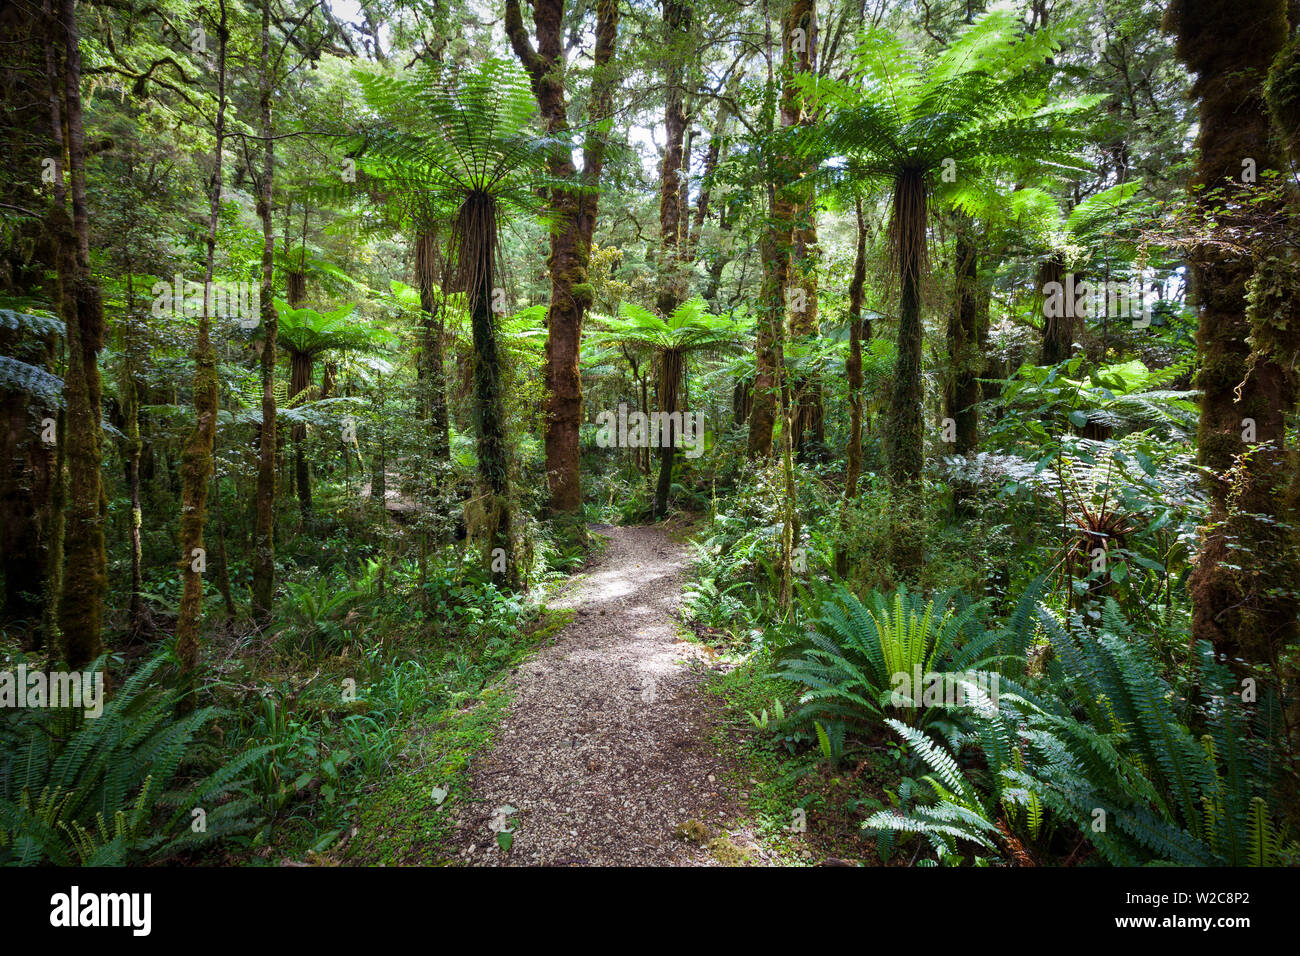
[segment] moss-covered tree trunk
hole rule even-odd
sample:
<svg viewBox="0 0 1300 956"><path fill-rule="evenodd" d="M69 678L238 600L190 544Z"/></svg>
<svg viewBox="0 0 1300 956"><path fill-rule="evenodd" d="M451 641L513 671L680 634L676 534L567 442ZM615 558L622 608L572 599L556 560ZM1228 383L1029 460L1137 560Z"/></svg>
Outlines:
<svg viewBox="0 0 1300 956"><path fill-rule="evenodd" d="M1294 372L1274 354L1252 352L1247 290L1256 264L1248 251L1217 243L1195 250L1193 265L1199 320L1201 415L1198 431L1198 459L1208 475L1209 519L1191 580L1194 637L1211 641L1218 652L1247 670L1270 665L1282 646L1295 640L1295 579L1280 579L1285 549L1279 491L1292 478L1283 449L1286 415L1294 400ZM1249 17L1232 0L1179 0L1169 8L1179 56L1197 76L1193 87L1200 125L1196 178L1205 187L1200 200L1222 229L1251 233L1253 211L1243 204L1243 165L1253 159L1257 182L1282 165L1270 139L1269 119L1262 96L1265 70L1288 39L1285 0L1260 0Z"/></svg>
<svg viewBox="0 0 1300 956"><path fill-rule="evenodd" d="M491 304L497 237L497 209L493 197L475 191L462 204L455 229L462 258L461 269L467 293L474 353L473 376L479 484L474 520L470 522L483 544L483 558L498 586L518 588L520 576L515 548L503 390L503 367Z"/></svg>
<svg viewBox="0 0 1300 956"><path fill-rule="evenodd" d="M214 166L207 228L203 310L199 318L194 354L195 368L194 392L195 424L184 445L181 464L182 502L180 529L182 591L177 621L176 648L180 663L183 694L179 705L183 712L194 708L193 684L199 656L199 633L202 622L203 576L207 564L203 537L208 490L213 468L213 456L218 410L218 388L215 351L211 339L211 284L214 272L216 236L221 201L226 99L226 53L228 38L226 6L222 1L218 20L217 103L214 131Z"/></svg>
<svg viewBox="0 0 1300 956"><path fill-rule="evenodd" d="M1288 41L1286 0L1258 0L1248 16L1230 0L1178 0L1169 9L1169 24L1177 33L1177 53L1194 73L1199 125L1196 181L1204 187L1197 200L1228 240L1193 250L1193 276L1200 321L1197 339L1202 368L1196 382L1202 393L1197 456L1206 476L1210 510L1189 585L1193 606L1193 638L1206 641L1242 675L1257 675L1279 692L1289 749L1285 796L1292 822L1300 818L1300 707L1296 700L1297 583L1300 579L1293 531L1296 517L1284 493L1296 476L1295 455L1285 447L1288 414L1295 409L1297 381L1295 358L1300 334L1292 304L1296 290L1274 288L1279 277L1258 250L1231 238L1254 235L1266 217L1278 215L1279 201L1251 203L1252 194L1269 182L1268 171L1286 169L1277 153L1263 96L1265 73ZM1254 185L1242 172L1252 166Z"/></svg>
<svg viewBox="0 0 1300 956"><path fill-rule="evenodd" d="M582 420L582 392L579 363L583 318L593 299L588 277L591 243L598 211L598 191L608 141L603 123L609 118L616 81L610 66L617 38L618 0L598 0L592 90L587 113L588 130L583 143L582 190L551 188L549 197L552 226L548 264L551 288L544 362L547 403L543 429L550 508L557 513L576 513L581 507L579 430ZM570 130L564 82L563 0L536 0L533 6L538 46L534 49L523 24L518 0L508 0L506 7L506 33L529 78L549 135L562 136ZM549 174L558 180L578 178L570 149L556 149L549 158Z"/></svg>
<svg viewBox="0 0 1300 956"><path fill-rule="evenodd" d="M692 27L693 11L691 5L681 0L663 0L664 49L667 58L665 73L665 148L660 170L659 192L660 258L656 306L662 315L668 316L686 297L685 279L681 267L681 201L685 130L687 125L685 109L685 66L688 53L684 39Z"/></svg>
<svg viewBox="0 0 1300 956"><path fill-rule="evenodd" d="M259 93L259 124L263 142L263 155L257 207L263 230L260 285L260 319L263 337L260 364L262 423L259 432L252 593L253 614L258 623L265 623L271 617L275 586L274 520L276 489L277 410L274 385L278 330L278 320L274 305L274 233L272 219L274 148L271 98L273 85L270 32L270 0L263 0L262 11Z"/></svg>
<svg viewBox="0 0 1300 956"><path fill-rule="evenodd" d="M443 344L444 319L437 291L438 267L437 236L431 229L418 233L416 240L415 270L421 305L421 348L418 374L423 384L424 394L423 398L431 443L431 455L436 462L445 463L450 459Z"/></svg>
<svg viewBox="0 0 1300 956"><path fill-rule="evenodd" d="M855 196L855 213L857 232L853 273L848 292L849 354L845 364L850 403L850 431L846 457L845 498L850 499L857 495L857 484L861 474L863 409L862 391L863 385L862 352L863 343L870 340L872 331L870 320L864 317L864 305L866 262L866 232L861 199Z"/></svg>
<svg viewBox="0 0 1300 956"><path fill-rule="evenodd" d="M863 387L862 348L864 340L869 342L872 330L870 320L864 317L866 258L866 232L861 199L855 195L854 205L857 231L853 273L849 287L848 323L849 327L849 353L845 363L850 407L850 427L846 455L846 472L841 514L841 537L847 537L848 518L850 502L856 497L862 462ZM835 552L835 572L842 577L848 573L848 550L843 541Z"/></svg>
<svg viewBox="0 0 1300 956"><path fill-rule="evenodd" d="M817 229L815 191L808 175L812 170L798 170L790 186L790 257L785 294L790 340L809 340L819 333L816 266L817 250ZM783 66L784 80L781 99L781 123L783 127L808 126L814 122L795 79L798 75L811 72L816 62L818 29L815 3L811 0L793 0L782 22L784 46ZM821 382L816 374L805 372L794 378L791 387L793 446L802 455L806 453L805 441L809 439L817 443L824 442L824 414Z"/></svg>
<svg viewBox="0 0 1300 956"><path fill-rule="evenodd" d="M921 476L923 462L922 377L922 356L923 334L920 289L920 278L924 263L928 208L927 185L923 171L908 170L898 178L894 186L892 221L901 295L896 370L890 405L890 430L885 441L891 478L898 487L915 484Z"/></svg>
<svg viewBox="0 0 1300 956"><path fill-rule="evenodd" d="M950 353L950 386L946 396L946 413L955 423L955 452L959 455L968 455L976 449L978 442L978 406L981 400L981 389L979 378L983 364L981 321L981 293L979 251L975 238L968 231L973 224L966 222L959 228L955 245L955 287L954 306L949 318L948 340Z"/></svg>
<svg viewBox="0 0 1300 956"><path fill-rule="evenodd" d="M126 476L130 506L129 546L130 550L130 596L128 600L128 626L133 634L140 634L145 626L142 593L142 513L140 472L143 443L141 437L139 417L140 405L139 373L143 352L139 331L132 270L128 269L126 280L126 307L120 335L123 358L119 388L126 440L124 451Z"/></svg>
<svg viewBox="0 0 1300 956"><path fill-rule="evenodd" d="M56 239L61 312L67 327L67 371L65 376L67 492L66 501L64 562L59 617L65 659L71 668L81 668L102 653L102 600L108 583L104 526L107 504L101 476L102 446L101 411L102 382L97 359L103 343L104 321L100 290L91 273L85 166L85 143L80 90L81 58L74 0L60 0L51 48L51 122L58 155L56 201L51 210L50 227ZM61 167L66 149L73 217L67 217ZM62 70L54 64L61 51Z"/></svg>
<svg viewBox="0 0 1300 956"><path fill-rule="evenodd" d="M295 486L301 514L304 521L310 516L312 508L312 499L310 475L310 466L305 450L307 435L306 424L296 423L290 428L294 454ZM296 351L291 354L290 367L290 396L297 396L307 391L312 384L314 376L314 357L310 352Z"/></svg>

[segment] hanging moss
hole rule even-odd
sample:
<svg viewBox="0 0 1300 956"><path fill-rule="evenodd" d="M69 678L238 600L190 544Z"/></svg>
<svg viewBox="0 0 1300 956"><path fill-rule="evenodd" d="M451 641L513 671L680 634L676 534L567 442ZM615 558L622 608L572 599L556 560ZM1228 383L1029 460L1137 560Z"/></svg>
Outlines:
<svg viewBox="0 0 1300 956"><path fill-rule="evenodd" d="M1294 161L1300 162L1300 35L1296 35L1275 59L1270 69L1265 89L1265 97L1276 128L1284 140L1286 147Z"/></svg>

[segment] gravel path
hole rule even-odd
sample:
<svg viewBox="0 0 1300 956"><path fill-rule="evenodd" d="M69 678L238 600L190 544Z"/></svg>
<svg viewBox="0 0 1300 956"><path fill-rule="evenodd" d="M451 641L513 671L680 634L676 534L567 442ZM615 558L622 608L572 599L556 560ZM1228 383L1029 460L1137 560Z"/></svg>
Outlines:
<svg viewBox="0 0 1300 956"><path fill-rule="evenodd" d="M726 781L726 765L709 740L718 705L700 686L708 659L698 645L676 640L674 614L682 588L683 551L659 527L602 528L610 543L597 563L573 581L551 607L577 609L577 618L548 646L520 666L511 678L516 693L490 752L477 760L470 781L475 800L463 813L448 855L470 865L711 865L736 861L736 848L756 863L766 856L747 834L726 832L738 809ZM687 821L703 821L707 833L690 842L677 834ZM507 820L515 836L509 854L501 852L495 832ZM726 845L700 846L719 835Z"/></svg>

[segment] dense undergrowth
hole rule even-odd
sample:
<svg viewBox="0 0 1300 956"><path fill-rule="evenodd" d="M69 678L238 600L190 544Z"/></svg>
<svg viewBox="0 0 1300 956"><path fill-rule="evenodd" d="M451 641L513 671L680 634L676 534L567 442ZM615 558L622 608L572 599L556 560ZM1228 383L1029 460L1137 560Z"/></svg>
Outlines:
<svg viewBox="0 0 1300 956"><path fill-rule="evenodd" d="M1070 865L1100 864L1281 865L1300 863L1299 848L1277 795L1285 771L1276 748L1282 715L1276 701L1216 662L1208 646L1189 643L1185 548L1198 509L1177 444L1156 440L1155 430L1130 429L1123 437L1100 441L1060 436L1055 453L1034 460L1018 457L1016 435L1002 436L1007 451L988 460L950 461L932 471L923 492L905 500L869 474L858 498L845 502L836 490L834 466L799 465L799 536L792 556L797 585L788 607L777 601L782 513L776 467L719 496L697 531L692 579L684 594L683 619L703 640L729 649L738 665L713 688L727 700L731 724L725 738L756 775L749 797L758 824L801 858L844 858L879 864ZM902 577L890 561L898 539L920 537L925 553L918 574ZM847 574L835 574L836 554L847 556ZM1103 543L1102 560L1092 561L1092 544Z"/></svg>
<svg viewBox="0 0 1300 956"><path fill-rule="evenodd" d="M538 564L539 589L529 594L504 593L452 549L423 562L345 546L346 528L321 529L321 544L286 582L275 620L259 631L241 617L227 622L207 646L196 710L179 720L174 717L180 695L172 639L106 657L99 663L113 688L102 716L93 719L65 709L33 710L5 723L0 744L0 863L119 864L164 860L208 863L406 859L391 828L418 819L420 860L437 860L439 812L461 798L467 757L485 745L506 698L494 685L498 677L568 618L541 605L546 582L561 576L554 567ZM547 540L538 552L564 569L583 559L581 543L564 548ZM39 656L10 649L7 665L41 666ZM431 763L416 756L432 745L440 756ZM412 803L407 786L419 788L424 799Z"/></svg>

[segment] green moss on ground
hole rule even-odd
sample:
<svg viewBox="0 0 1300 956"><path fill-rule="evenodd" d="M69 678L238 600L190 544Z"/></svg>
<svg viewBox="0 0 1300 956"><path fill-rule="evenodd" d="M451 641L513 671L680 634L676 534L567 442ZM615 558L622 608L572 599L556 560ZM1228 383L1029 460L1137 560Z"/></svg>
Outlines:
<svg viewBox="0 0 1300 956"><path fill-rule="evenodd" d="M356 836L347 846L343 856L349 863L368 865L429 865L446 863L445 843L458 815L470 799L469 772L473 759L488 749L513 696L505 681L506 674L541 645L550 641L575 616L573 611L549 611L516 652L503 662L493 682L468 704L416 720L405 736L397 760L359 814Z"/></svg>
<svg viewBox="0 0 1300 956"><path fill-rule="evenodd" d="M779 700L787 717L797 709L797 688L771 673L760 658L753 657L738 667L715 677L707 687L724 701L726 718L713 737L713 743L742 770L733 784L746 803L750 823L779 864L810 865L832 859L857 861L869 865L877 864L873 840L861 832L861 821L884 805L884 784L892 778L883 758L874 752L836 768L830 767L807 734L775 729L774 702ZM769 715L768 730L758 729L748 714L761 715L765 709ZM798 830L801 820L807 829Z"/></svg>

